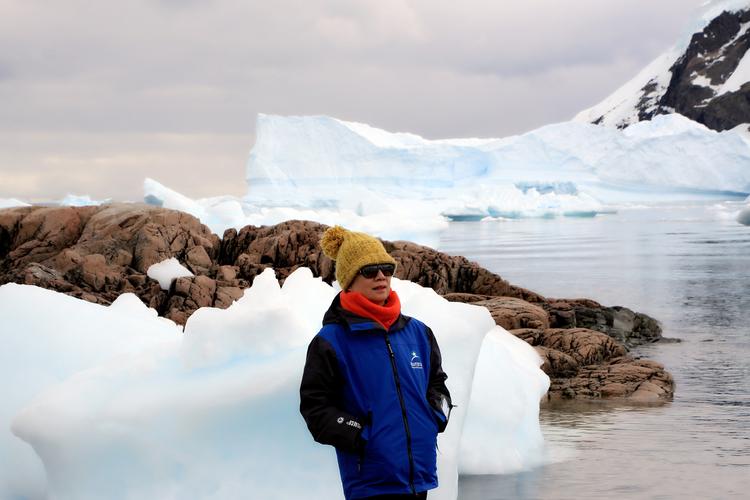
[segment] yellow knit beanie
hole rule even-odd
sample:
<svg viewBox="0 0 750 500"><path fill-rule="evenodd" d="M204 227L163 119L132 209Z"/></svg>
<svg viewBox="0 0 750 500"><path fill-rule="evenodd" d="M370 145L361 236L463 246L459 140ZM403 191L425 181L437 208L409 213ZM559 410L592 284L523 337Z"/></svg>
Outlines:
<svg viewBox="0 0 750 500"><path fill-rule="evenodd" d="M388 254L379 240L365 233L349 231L338 225L325 230L320 242L325 255L336 261L336 278L343 290L347 289L361 268L367 265L388 263L396 265L396 261Z"/></svg>

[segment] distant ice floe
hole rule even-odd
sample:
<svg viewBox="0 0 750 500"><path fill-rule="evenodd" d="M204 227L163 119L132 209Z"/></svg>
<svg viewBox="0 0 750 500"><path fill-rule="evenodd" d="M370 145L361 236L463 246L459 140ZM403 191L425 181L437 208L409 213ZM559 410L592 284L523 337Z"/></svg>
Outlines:
<svg viewBox="0 0 750 500"><path fill-rule="evenodd" d="M110 202L110 199L100 200L96 200L87 195L80 195L68 194L62 199L56 202L49 202L48 205L71 206L95 206ZM15 198L4 199L0 198L0 209L5 208L28 206L32 206L30 204Z"/></svg>
<svg viewBox="0 0 750 500"><path fill-rule="evenodd" d="M0 198L0 209L17 207L30 206L30 204L15 198Z"/></svg>
<svg viewBox="0 0 750 500"><path fill-rule="evenodd" d="M299 385L306 349L336 291L303 267L279 284L270 268L256 278L244 296L227 309L201 308L190 317L184 330L158 316L131 294L122 295L108 308L35 287L11 284L0 287L0 312L5 326L0 332L0 375L12 381L0 403L0 497L75 500L150 498L179 498L229 500L249 496L266 499L308 498L314 500L343 498L333 449L313 442L299 413ZM471 474L512 472L546 461L539 421L539 400L549 387L549 379L540 369L541 360L532 347L496 326L486 308L447 301L430 289L394 278L393 283L401 298L403 311L431 325L443 351L443 364L455 405L447 431L438 437L440 488L430 493L430 499L456 499L458 472Z"/></svg>
<svg viewBox="0 0 750 500"><path fill-rule="evenodd" d="M94 206L103 204L112 201L109 199L101 200L97 200L93 199L88 195L83 195L67 194L63 199L59 201L59 206Z"/></svg>

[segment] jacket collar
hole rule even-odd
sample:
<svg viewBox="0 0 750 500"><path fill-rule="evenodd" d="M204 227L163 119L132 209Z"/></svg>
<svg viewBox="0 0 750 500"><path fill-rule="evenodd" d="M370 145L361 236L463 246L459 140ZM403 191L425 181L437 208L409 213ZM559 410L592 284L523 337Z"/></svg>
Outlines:
<svg viewBox="0 0 750 500"><path fill-rule="evenodd" d="M380 324L372 319L359 316L345 309L341 306L339 294L337 294L325 314L323 320L323 325L332 324L340 324L348 327L352 332L359 331L375 330L383 332L386 332L385 328ZM399 316L387 331L388 332L393 332L404 328L411 318L400 313Z"/></svg>

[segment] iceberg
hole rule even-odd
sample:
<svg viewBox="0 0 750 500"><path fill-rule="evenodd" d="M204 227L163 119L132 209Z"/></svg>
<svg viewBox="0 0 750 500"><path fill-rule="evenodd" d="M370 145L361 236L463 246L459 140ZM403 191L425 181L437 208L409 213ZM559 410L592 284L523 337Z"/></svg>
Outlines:
<svg viewBox="0 0 750 500"><path fill-rule="evenodd" d="M366 193L384 203L396 198L428 202L445 215L482 211L488 216L498 206L505 211L510 205L523 214L565 215L569 211L597 211L612 200L652 198L652 194L741 195L750 193L750 148L744 138L735 131L715 132L680 115L662 115L620 131L585 123L569 122L549 125L521 135L500 139L428 140L412 134L391 133L360 124L324 117L287 117L259 115L257 141L247 164L248 203L264 206L285 206L361 208L366 212L389 209L367 201Z"/></svg>
<svg viewBox="0 0 750 500"><path fill-rule="evenodd" d="M241 200L228 196L192 200L148 178L144 183L145 202L192 213L219 235L231 227L274 224L291 219L307 219L330 225L337 224L392 240L404 239L435 247L448 221L482 220L492 218L551 217L589 217L612 212L635 203L659 203L690 200L737 200L750 195L750 142L743 127L718 133L679 114L659 115L621 130L573 121L548 125L521 135L497 139L455 139L429 140L411 133L393 133L360 123L348 122L325 116L277 116L260 114L257 121L257 141L250 154L246 169L247 193Z"/></svg>
<svg viewBox="0 0 750 500"><path fill-rule="evenodd" d="M303 267L290 275L280 287L271 269L258 276L242 297L227 309L201 308L189 318L183 334L174 324L159 318L133 295L125 294L108 308L30 286L8 285L0 287L0 312L12 327L2 331L6 354L1 365L7 378L26 381L2 399L5 430L12 419L11 431L0 436L13 468L0 467L0 497L54 498L64 500L152 498L237 499L251 492L253 498L276 499L301 498L330 499L343 498L333 449L313 442L298 411L298 389L307 345L319 328L322 315L337 291ZM417 317L431 325L441 345L449 386L458 405L447 431L439 437L439 471L441 486L429 495L435 499L456 499L458 473L502 472L540 460L538 404L550 383L533 348L496 326L485 308L446 301L432 290L394 278L393 285L401 297L404 313ZM475 461L477 449L462 447L462 435L504 445L504 450L482 449L485 461ZM480 416L473 425L471 411L487 411L490 418L501 417L494 426ZM25 448L31 464L17 463L15 450ZM42 306L51 313L43 317L28 312ZM18 476L29 479L22 486L17 483Z"/></svg>
<svg viewBox="0 0 750 500"><path fill-rule="evenodd" d="M383 201L376 202L377 196L365 190L361 190L361 198L355 209L341 209L334 207L307 207L297 204L293 206L265 206L228 196L223 196L193 200L149 178L144 181L144 201L149 204L182 211L193 215L218 235L223 235L224 231L231 228L238 230L247 225L273 225L290 219L310 220L329 225L342 225L352 230L367 232L389 240L407 240L434 247L439 244L439 234L448 227L448 221L429 204L408 199L393 200L386 211L382 209L365 213L363 207L367 204L383 207ZM394 219L394 212L399 212L399 216ZM409 217L402 216L409 213Z"/></svg>
<svg viewBox="0 0 750 500"><path fill-rule="evenodd" d="M25 285L7 284L0 287L0 315L4 324L0 331L0 368L4 381L0 403L0 499L46 499L47 483L44 465L30 446L11 434L10 427L14 415L38 395L62 382L80 371L118 357L137 352L163 343L178 342L181 329L171 321L157 317L156 312L147 308L134 294L126 294L119 297L108 307L91 303L49 290ZM50 430L56 427L56 422L49 422Z"/></svg>
<svg viewBox="0 0 750 500"><path fill-rule="evenodd" d="M7 208L17 207L30 206L30 204L22 201L15 198L0 198L0 209Z"/></svg>

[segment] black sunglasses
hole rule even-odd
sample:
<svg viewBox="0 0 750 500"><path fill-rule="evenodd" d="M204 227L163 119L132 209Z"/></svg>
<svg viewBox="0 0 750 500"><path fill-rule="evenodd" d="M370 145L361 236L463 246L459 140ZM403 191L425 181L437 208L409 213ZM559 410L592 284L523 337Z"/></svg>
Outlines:
<svg viewBox="0 0 750 500"><path fill-rule="evenodd" d="M395 264L374 264L365 266L359 269L358 273L367 279L371 279L375 278L378 274L378 272L382 272L385 277L388 277L392 276L395 270Z"/></svg>

